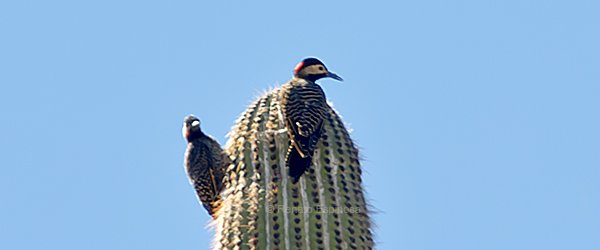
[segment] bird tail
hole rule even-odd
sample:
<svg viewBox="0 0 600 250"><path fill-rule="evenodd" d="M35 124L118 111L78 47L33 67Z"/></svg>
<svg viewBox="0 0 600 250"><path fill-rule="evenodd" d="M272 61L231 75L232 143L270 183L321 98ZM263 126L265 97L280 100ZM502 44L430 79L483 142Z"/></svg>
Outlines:
<svg viewBox="0 0 600 250"><path fill-rule="evenodd" d="M302 175L310 166L312 162L312 156L307 156L303 158L295 148L291 145L288 152L286 159L286 164L288 167L289 175L292 179L292 183L296 183Z"/></svg>

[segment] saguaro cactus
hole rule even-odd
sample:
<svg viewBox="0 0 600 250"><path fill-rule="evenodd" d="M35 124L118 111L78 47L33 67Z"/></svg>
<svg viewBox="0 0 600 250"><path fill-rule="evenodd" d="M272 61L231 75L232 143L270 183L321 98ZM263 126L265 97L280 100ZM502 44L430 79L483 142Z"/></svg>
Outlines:
<svg viewBox="0 0 600 250"><path fill-rule="evenodd" d="M333 109L329 108L322 135L313 158L313 163L296 184L288 176L288 170L285 163L285 156L290 142L286 131L278 97L279 89L275 89L259 97L241 116L232 129L225 150L233 162L226 169L221 197L222 201L221 206L216 213L214 224L215 230L214 249L371 249L373 244L370 220L362 188L361 168L357 149L338 115Z"/></svg>

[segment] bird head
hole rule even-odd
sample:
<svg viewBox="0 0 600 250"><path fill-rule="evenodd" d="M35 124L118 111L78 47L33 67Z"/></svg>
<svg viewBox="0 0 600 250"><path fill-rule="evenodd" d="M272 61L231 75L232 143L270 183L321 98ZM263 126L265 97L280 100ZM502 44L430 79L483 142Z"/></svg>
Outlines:
<svg viewBox="0 0 600 250"><path fill-rule="evenodd" d="M323 63L319 59L313 58L307 58L298 63L294 70L294 75L295 77L307 80L313 82L322 78L329 77L339 81L344 81L341 77L334 73L329 71Z"/></svg>
<svg viewBox="0 0 600 250"><path fill-rule="evenodd" d="M202 133L201 129L200 128L200 121L196 116L192 115L187 115L184 119L182 131L183 137L188 141L190 141L198 135Z"/></svg>

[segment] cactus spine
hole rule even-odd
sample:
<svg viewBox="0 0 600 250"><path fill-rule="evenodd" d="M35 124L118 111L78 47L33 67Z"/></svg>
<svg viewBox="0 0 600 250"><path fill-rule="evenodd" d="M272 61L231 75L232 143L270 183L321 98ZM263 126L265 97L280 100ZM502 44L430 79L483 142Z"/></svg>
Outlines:
<svg viewBox="0 0 600 250"><path fill-rule="evenodd" d="M296 184L288 176L285 158L290 143L282 116L278 88L267 93L251 104L238 120L230 133L225 150L231 160L231 164L227 167L223 182L222 203L214 221L215 233L213 249L371 249L373 245L370 222L361 182L361 171L358 152L340 118L332 108L328 107L322 135L313 158L313 163Z"/></svg>

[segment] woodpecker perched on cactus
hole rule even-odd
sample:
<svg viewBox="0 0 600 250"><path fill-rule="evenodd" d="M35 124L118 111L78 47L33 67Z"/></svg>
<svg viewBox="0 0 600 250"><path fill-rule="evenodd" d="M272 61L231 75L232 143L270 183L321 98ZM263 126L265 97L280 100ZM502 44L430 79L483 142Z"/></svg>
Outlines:
<svg viewBox="0 0 600 250"><path fill-rule="evenodd" d="M291 141L286 158L286 162L289 169L289 174L293 182L297 182L304 172L310 167L312 160L313 152L320 138L324 119L329 109L324 92L320 86L316 84L316 81L322 78L329 77L340 81L344 81L341 77L329 71L321 61L315 58L306 58L295 66L293 78L282 86L281 97L281 106L285 118L286 128Z"/></svg>
<svg viewBox="0 0 600 250"><path fill-rule="evenodd" d="M211 137L203 133L200 127L200 120L196 117L192 115L188 115L184 120L182 131L184 137L188 143L184 159L185 169L191 183L196 191L198 198L212 217L220 205L219 198L219 194L221 190L224 170L228 161L228 157L224 153L219 143Z"/></svg>

